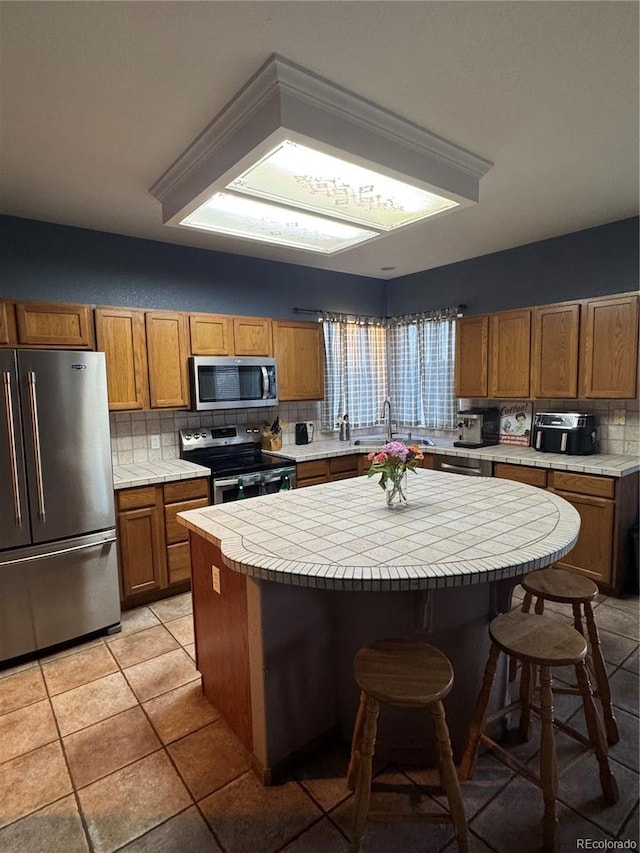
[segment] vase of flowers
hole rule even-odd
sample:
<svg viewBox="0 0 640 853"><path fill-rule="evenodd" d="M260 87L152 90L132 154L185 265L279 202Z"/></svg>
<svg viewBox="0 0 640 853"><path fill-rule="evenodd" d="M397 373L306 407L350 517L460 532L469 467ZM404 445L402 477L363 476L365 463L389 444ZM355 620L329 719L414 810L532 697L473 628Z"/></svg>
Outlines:
<svg viewBox="0 0 640 853"><path fill-rule="evenodd" d="M389 441L378 451L368 454L368 459L371 463L368 473L369 478L380 473L379 485L385 491L388 508L394 508L407 501L406 492L406 471L415 471L418 463L423 457L419 447L415 444L408 448L402 441Z"/></svg>

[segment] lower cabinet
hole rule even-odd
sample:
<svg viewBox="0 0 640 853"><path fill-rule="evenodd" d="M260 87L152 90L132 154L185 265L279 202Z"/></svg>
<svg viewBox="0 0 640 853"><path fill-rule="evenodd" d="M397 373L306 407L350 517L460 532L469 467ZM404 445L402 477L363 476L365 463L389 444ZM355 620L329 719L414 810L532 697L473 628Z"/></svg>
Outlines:
<svg viewBox="0 0 640 853"><path fill-rule="evenodd" d="M362 454L351 454L347 455L299 463L298 462L296 475L298 488L355 477L367 472L362 470L360 460L367 457Z"/></svg>
<svg viewBox="0 0 640 853"><path fill-rule="evenodd" d="M189 588L190 574L188 530L177 522L177 512L204 507L209 504L209 483L206 477L169 483L119 490L116 495L121 593L122 608L136 606Z"/></svg>
<svg viewBox="0 0 640 853"><path fill-rule="evenodd" d="M605 593L620 595L635 570L635 559L630 531L638 512L638 473L618 478L542 469L502 463L495 463L494 476L515 480L551 490L573 505L581 516L581 527L576 546L557 563L556 567L577 571L591 578Z"/></svg>

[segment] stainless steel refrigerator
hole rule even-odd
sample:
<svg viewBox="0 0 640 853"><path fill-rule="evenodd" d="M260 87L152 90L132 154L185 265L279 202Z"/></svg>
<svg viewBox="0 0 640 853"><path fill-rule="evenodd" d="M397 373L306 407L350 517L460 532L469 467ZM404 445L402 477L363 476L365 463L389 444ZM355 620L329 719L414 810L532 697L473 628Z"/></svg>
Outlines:
<svg viewBox="0 0 640 853"><path fill-rule="evenodd" d="M74 351L0 350L0 372L2 376L2 399L0 419L0 663L102 629L118 630L120 618L116 533L105 361L104 353Z"/></svg>

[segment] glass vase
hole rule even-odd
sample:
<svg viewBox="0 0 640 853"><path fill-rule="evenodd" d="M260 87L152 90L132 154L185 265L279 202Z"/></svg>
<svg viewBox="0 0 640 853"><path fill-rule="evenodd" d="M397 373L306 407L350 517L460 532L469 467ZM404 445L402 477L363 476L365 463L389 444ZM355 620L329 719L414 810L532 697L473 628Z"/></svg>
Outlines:
<svg viewBox="0 0 640 853"><path fill-rule="evenodd" d="M391 475L387 479L385 489L387 507L391 509L397 508L407 501L406 492L406 471Z"/></svg>

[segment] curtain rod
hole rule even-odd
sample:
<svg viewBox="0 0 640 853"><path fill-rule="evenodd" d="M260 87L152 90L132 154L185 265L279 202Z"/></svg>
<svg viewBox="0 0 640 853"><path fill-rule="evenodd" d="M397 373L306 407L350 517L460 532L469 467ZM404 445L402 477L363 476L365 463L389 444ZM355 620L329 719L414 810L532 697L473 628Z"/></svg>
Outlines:
<svg viewBox="0 0 640 853"><path fill-rule="evenodd" d="M411 314L404 314L392 316L388 315L384 316L366 315L350 312L330 311L325 309L292 307L295 313L300 313L321 315L337 315L359 317L366 319L381 321L391 321L399 317L412 316ZM456 306L453 306L456 312L457 316L462 316L467 306L466 304L460 304ZM448 311L452 309L448 308L444 309L433 309L421 312L415 312L416 316L422 314L437 313L441 311Z"/></svg>

